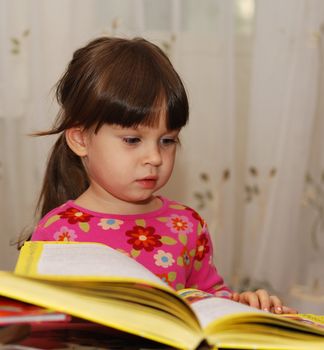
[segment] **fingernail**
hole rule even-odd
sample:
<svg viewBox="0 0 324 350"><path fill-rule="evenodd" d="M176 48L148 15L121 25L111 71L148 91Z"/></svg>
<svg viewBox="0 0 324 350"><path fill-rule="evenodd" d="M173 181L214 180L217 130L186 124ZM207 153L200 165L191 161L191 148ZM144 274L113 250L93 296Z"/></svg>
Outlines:
<svg viewBox="0 0 324 350"><path fill-rule="evenodd" d="M278 307L276 308L277 312L281 313L282 312L282 308L280 307Z"/></svg>
<svg viewBox="0 0 324 350"><path fill-rule="evenodd" d="M267 312L269 312L269 309L265 307L263 310Z"/></svg>

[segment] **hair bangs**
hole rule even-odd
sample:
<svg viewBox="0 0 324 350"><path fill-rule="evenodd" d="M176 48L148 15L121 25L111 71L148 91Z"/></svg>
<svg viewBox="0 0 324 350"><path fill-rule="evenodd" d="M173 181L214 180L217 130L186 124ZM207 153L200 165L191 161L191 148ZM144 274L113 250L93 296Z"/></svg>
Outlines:
<svg viewBox="0 0 324 350"><path fill-rule="evenodd" d="M143 84L143 88L139 86L134 86L125 82L120 86L118 91L112 91L112 81L110 78L110 84L109 89L100 93L93 113L97 131L103 124L115 124L125 128L135 127L142 125L153 127L158 125L160 116L165 110L164 95L163 89L156 82L151 85L151 89L145 92L145 84Z"/></svg>
<svg viewBox="0 0 324 350"><path fill-rule="evenodd" d="M188 101L182 95L178 96L172 93L168 95L161 87L160 90L151 95L139 96L134 101L127 98L118 98L114 97L113 99L109 96L101 96L97 103L93 112L94 116L90 125L85 125L85 127L91 127L96 124L95 130L98 131L103 124L118 125L122 127L129 128L141 126L156 127L159 123L161 117L165 118L166 126L168 130L173 130L180 129L188 122Z"/></svg>
<svg viewBox="0 0 324 350"><path fill-rule="evenodd" d="M156 51L152 51L152 47L147 47L148 43L141 39L134 39L133 45L121 45L117 51L110 53L109 62L98 67L101 79L97 80L97 84L93 92L92 117L92 126L96 124L96 131L104 124L115 124L124 127L135 127L142 125L154 127L158 125L161 115L166 119L167 128L171 130L179 129L187 123L189 110L186 92L180 78L172 66L166 55L156 46ZM108 63L111 68L106 70Z"/></svg>

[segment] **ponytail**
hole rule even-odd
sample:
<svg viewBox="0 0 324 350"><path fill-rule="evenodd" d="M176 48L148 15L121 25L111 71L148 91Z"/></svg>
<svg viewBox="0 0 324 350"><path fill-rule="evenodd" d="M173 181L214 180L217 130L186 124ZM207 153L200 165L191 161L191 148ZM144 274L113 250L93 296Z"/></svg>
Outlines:
<svg viewBox="0 0 324 350"><path fill-rule="evenodd" d="M40 214L40 217L46 215L49 211L71 199L75 199L81 195L89 186L89 180L80 157L75 154L67 145L64 133L62 133L54 145L48 161L43 183L40 195L37 204L36 212Z"/></svg>
<svg viewBox="0 0 324 350"><path fill-rule="evenodd" d="M37 202L35 220L36 222L51 210L63 204L68 200L77 198L89 187L89 180L80 157L75 154L67 145L64 133L62 133L55 143L50 154L47 165L41 191ZM13 242L20 249L24 242L25 241L31 238L34 228L29 227L24 229L17 241Z"/></svg>

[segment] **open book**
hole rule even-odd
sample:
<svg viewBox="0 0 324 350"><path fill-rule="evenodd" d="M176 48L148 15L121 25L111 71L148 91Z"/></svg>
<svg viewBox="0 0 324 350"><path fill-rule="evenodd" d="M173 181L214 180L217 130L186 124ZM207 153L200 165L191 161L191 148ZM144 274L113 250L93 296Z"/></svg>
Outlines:
<svg viewBox="0 0 324 350"><path fill-rule="evenodd" d="M196 290L188 289L177 292L131 258L102 244L91 243L26 242L21 251L15 272L0 272L0 295L59 311L110 327L126 333L133 334L179 349L195 349L202 343L206 342L213 348L250 349L324 349L324 327L320 319L306 320L300 316L295 319L278 316L225 299L217 298L212 295Z"/></svg>

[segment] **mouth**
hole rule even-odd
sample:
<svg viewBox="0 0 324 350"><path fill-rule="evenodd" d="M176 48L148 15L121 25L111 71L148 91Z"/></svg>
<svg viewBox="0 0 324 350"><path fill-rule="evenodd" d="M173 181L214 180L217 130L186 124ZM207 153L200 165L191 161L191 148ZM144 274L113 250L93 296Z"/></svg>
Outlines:
<svg viewBox="0 0 324 350"><path fill-rule="evenodd" d="M151 176L143 178L135 181L143 188L150 189L151 189L155 187L158 179L158 177L154 176Z"/></svg>

